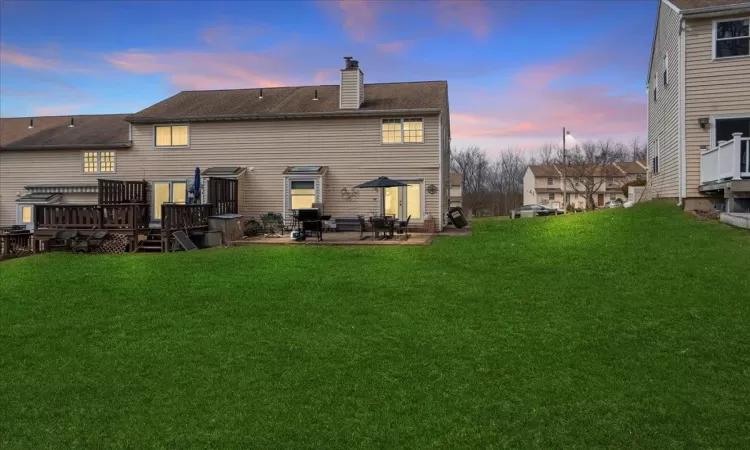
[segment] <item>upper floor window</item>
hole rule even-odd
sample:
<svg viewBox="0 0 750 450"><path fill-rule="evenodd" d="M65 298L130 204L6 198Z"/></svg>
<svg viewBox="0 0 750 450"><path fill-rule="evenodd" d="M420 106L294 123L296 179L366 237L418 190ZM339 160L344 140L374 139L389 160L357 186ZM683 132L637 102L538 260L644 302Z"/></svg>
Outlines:
<svg viewBox="0 0 750 450"><path fill-rule="evenodd" d="M381 125L382 143L390 144L397 143L420 143L424 142L423 137L423 120L420 118L406 118L404 119L383 119Z"/></svg>
<svg viewBox="0 0 750 450"><path fill-rule="evenodd" d="M98 152L83 152L83 172L86 173L92 174L115 173L115 151L100 151Z"/></svg>
<svg viewBox="0 0 750 450"><path fill-rule="evenodd" d="M614 182L613 177L606 177L606 182L607 186L610 186L614 184Z"/></svg>
<svg viewBox="0 0 750 450"><path fill-rule="evenodd" d="M155 130L154 145L157 147L167 147L188 146L188 125L173 125L169 126L155 126Z"/></svg>
<svg viewBox="0 0 750 450"><path fill-rule="evenodd" d="M668 85L669 80L668 79L669 60L668 53L665 53L663 60L663 83L665 86Z"/></svg>
<svg viewBox="0 0 750 450"><path fill-rule="evenodd" d="M547 185L553 185L554 182L554 178L552 177L547 177Z"/></svg>
<svg viewBox="0 0 750 450"><path fill-rule="evenodd" d="M739 19L735 20L719 21L715 22L715 58L720 58L742 56L746 56L750 55L750 19Z"/></svg>

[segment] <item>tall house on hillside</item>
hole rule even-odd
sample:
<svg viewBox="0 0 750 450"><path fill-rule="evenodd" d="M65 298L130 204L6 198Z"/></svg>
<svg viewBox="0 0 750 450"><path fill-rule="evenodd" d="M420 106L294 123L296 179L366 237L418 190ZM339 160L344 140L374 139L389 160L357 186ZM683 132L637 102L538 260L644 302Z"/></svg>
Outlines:
<svg viewBox="0 0 750 450"><path fill-rule="evenodd" d="M238 180L238 211L247 218L278 212L289 222L295 209L319 207L334 218L386 214L410 220L414 227L419 228L428 214L436 218L440 229L451 202L450 155L450 129L447 81L433 81L366 84L358 62L347 56L337 85L198 91L184 91L133 114L99 116L0 118L0 226L18 225L35 226L35 205L52 203L97 204L98 179L146 181L152 222L159 222L162 203L186 203L194 193L190 192L197 167L205 179L218 175ZM378 191L355 186L385 175L406 185ZM210 183L200 183L203 189L210 189Z"/></svg>
<svg viewBox="0 0 750 450"><path fill-rule="evenodd" d="M648 74L648 161L650 196L677 199L687 210L710 209L721 204L728 211L746 211L750 209L750 0L659 0L657 20Z"/></svg>

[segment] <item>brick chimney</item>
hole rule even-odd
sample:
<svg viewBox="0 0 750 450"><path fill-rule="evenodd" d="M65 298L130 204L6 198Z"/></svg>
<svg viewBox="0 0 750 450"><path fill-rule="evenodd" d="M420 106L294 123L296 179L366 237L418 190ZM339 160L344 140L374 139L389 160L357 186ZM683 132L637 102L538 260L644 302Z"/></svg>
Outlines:
<svg viewBox="0 0 750 450"><path fill-rule="evenodd" d="M358 109L364 101L364 87L363 74L359 67L359 62L351 57L344 57L345 63L345 68L341 70L340 95L340 109Z"/></svg>

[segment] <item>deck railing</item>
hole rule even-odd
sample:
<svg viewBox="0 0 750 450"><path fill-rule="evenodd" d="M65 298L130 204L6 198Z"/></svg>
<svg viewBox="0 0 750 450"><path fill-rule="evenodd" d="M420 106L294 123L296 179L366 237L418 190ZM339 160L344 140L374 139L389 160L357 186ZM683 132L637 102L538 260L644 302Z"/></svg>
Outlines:
<svg viewBox="0 0 750 450"><path fill-rule="evenodd" d="M0 258L7 258L27 255L32 253L34 244L33 239L33 233L29 231L25 231L21 232L0 232Z"/></svg>
<svg viewBox="0 0 750 450"><path fill-rule="evenodd" d="M239 213L238 208L239 186L238 180L234 179L220 178L209 178L208 183L208 203L213 204L213 214L217 215L233 213Z"/></svg>
<svg viewBox="0 0 750 450"><path fill-rule="evenodd" d="M162 211L162 230L187 230L208 227L208 219L213 213L213 205L209 204L177 204L165 203L161 205Z"/></svg>
<svg viewBox="0 0 750 450"><path fill-rule="evenodd" d="M148 228L148 206L141 204L123 204L119 205L35 205L35 230L54 229L101 229L131 231Z"/></svg>
<svg viewBox="0 0 750 450"><path fill-rule="evenodd" d="M126 204L144 204L149 203L148 194L148 182L144 181L127 181L98 179L98 205Z"/></svg>
<svg viewBox="0 0 750 450"><path fill-rule="evenodd" d="M727 180L738 180L744 178L750 178L750 138L742 138L742 133L733 133L734 138L729 141L720 141L716 147L706 150L701 153L701 184Z"/></svg>

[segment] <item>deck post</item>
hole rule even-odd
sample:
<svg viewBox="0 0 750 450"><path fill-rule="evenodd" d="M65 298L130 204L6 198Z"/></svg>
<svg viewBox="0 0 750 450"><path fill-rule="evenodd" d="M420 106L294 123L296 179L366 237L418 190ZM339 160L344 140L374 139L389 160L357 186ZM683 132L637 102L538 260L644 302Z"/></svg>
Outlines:
<svg viewBox="0 0 750 450"><path fill-rule="evenodd" d="M740 180L741 178L742 166L741 168L742 140L741 142L742 132L733 133L734 139L733 138L732 162L732 180Z"/></svg>
<svg viewBox="0 0 750 450"><path fill-rule="evenodd" d="M7 258L10 254L10 234L6 233L2 235L3 243L2 256Z"/></svg>

